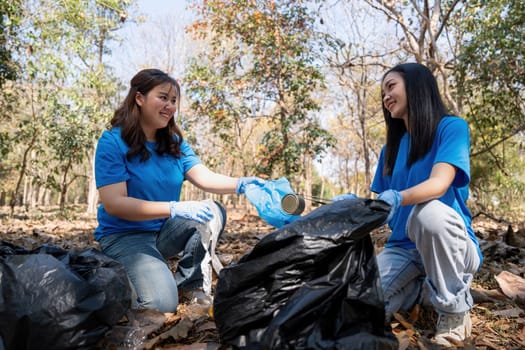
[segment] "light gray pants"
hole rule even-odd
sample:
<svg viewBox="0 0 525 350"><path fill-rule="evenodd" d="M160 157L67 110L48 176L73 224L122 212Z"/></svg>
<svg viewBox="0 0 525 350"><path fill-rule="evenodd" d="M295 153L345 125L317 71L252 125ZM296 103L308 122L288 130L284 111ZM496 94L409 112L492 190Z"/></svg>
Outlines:
<svg viewBox="0 0 525 350"><path fill-rule="evenodd" d="M470 286L474 273L479 268L480 260L475 243L469 237L462 219L452 208L437 200L427 202L414 206L407 223L407 236L416 244L416 249L409 249L397 247L386 248L377 256L377 260L385 301L385 308L387 321L396 312L410 310L421 298L424 281L430 294L430 301L438 313L462 313L471 309L473 302L470 292Z"/></svg>

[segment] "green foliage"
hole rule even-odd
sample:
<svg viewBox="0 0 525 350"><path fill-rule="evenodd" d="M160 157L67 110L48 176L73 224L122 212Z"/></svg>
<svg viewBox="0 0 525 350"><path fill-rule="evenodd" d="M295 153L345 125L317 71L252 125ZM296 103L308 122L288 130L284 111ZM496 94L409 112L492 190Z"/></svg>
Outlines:
<svg viewBox="0 0 525 350"><path fill-rule="evenodd" d="M525 4L521 1L472 1L465 7L466 15L459 27L468 34L466 41L462 43L461 51L455 73L457 81L457 91L463 102L472 131L473 183L479 193L485 193L478 198L495 198L506 199L510 204L514 201L522 202L523 197L513 195L513 189L522 188L525 182L523 175L524 160L522 152L516 151L522 146L525 135L525 66L524 62L525 54L524 38L525 28ZM503 210L508 209L508 205L498 205Z"/></svg>
<svg viewBox="0 0 525 350"><path fill-rule="evenodd" d="M21 0L0 0L0 126L0 158L0 178L4 183L12 166L7 161L8 155L12 150L11 140L12 130L6 126L10 123L18 97L21 88L13 88L13 81L17 79L19 66L13 58L13 54L18 44L17 38L17 34L22 12Z"/></svg>
<svg viewBox="0 0 525 350"><path fill-rule="evenodd" d="M126 6L130 6L130 1L94 1L64 0L58 1L40 0L23 3L20 26L17 37L18 47L25 49L17 52L18 63L21 68L17 87L10 89L17 92L17 100L11 106L12 121L1 129L9 138L6 142L10 143L12 152L17 156L18 179L11 189L16 195L21 189L22 179L27 176L30 182L42 184L49 188L60 189L62 207L65 203L68 187L76 178L90 176L92 156L96 139L112 113L118 85L110 70L103 63L103 56L108 53L107 42L113 38L115 30L122 25ZM76 165L78 172L73 171Z"/></svg>
<svg viewBox="0 0 525 350"><path fill-rule="evenodd" d="M469 34L467 40L462 46L456 73L459 82L458 91L467 102L470 120L481 130L488 131L483 139L486 143L481 147L485 148L501 139L525 129L525 112L523 104L525 97L523 93L525 86L525 46L523 45L525 29L525 3L521 2L493 1L477 1L469 3L467 10L469 14L460 25Z"/></svg>
<svg viewBox="0 0 525 350"><path fill-rule="evenodd" d="M321 128L312 113L320 109L313 96L317 89L323 88L323 78L317 65L318 59L315 54L316 34L313 29L314 16L309 10L305 1L213 1L198 7L200 18L191 29L197 37L208 39L212 49L191 62L187 79L189 83L188 92L192 101L191 108L200 115L208 116L214 131L222 131L220 137L225 141L232 142L238 138L239 132L247 119L256 119L266 130L261 139L262 145L258 150L256 168L258 172L271 176L278 173L288 176L299 173L304 169L300 159L305 155L313 156L326 148L332 141L328 133ZM244 153L241 148L237 152Z"/></svg>
<svg viewBox="0 0 525 350"><path fill-rule="evenodd" d="M6 80L15 80L17 75L17 67L12 57L11 47L14 45L13 41L14 41L20 20L21 14L21 0L0 0L0 89Z"/></svg>
<svg viewBox="0 0 525 350"><path fill-rule="evenodd" d="M113 111L112 97L116 95L116 85L110 73L103 65L102 56L108 52L106 46L111 37L112 31L121 25L121 17L124 7L130 2L114 1L97 2L65 1L58 7L46 6L53 11L36 23L42 23L41 37L48 39L44 51L61 52L59 56L49 61L50 65L39 72L46 74L52 73L55 78L52 82L59 86L63 86L59 93L47 99L50 113L46 121L48 132L47 145L51 147L54 161L58 164L48 178L49 185L54 187L58 185L62 194L61 207L65 205L65 196L70 184L80 176L85 176L83 170L80 174L73 171L73 166L82 164L93 151L93 147L101 130ZM60 23L59 28L46 25L49 23ZM58 32L63 32L62 36L57 37Z"/></svg>

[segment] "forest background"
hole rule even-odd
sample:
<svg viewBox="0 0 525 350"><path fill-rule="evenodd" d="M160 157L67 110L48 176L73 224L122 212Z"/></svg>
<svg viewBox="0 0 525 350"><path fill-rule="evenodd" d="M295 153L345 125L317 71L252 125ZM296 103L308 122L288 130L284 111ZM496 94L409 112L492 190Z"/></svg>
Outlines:
<svg viewBox="0 0 525 350"><path fill-rule="evenodd" d="M65 217L81 211L94 214L98 200L92 170L96 143L126 91L129 80L140 68L157 67L173 75L182 83L182 106L175 119L205 164L216 171L234 176L256 175L273 179L286 175L295 191L307 197L329 198L348 191L369 198L369 187L385 135L380 96L380 77L390 67L401 62L419 62L428 66L438 79L444 99L451 112L468 120L471 128L471 198L468 203L474 215L484 213L516 223L525 219L525 63L525 3L521 1L397 0L310 1L272 0L182 1L180 15L146 17L138 11L137 3L129 0L0 0L0 204L12 214L56 206ZM202 199L206 195L190 185L185 186L182 199ZM234 206L246 204L239 196L222 196L220 200Z"/></svg>

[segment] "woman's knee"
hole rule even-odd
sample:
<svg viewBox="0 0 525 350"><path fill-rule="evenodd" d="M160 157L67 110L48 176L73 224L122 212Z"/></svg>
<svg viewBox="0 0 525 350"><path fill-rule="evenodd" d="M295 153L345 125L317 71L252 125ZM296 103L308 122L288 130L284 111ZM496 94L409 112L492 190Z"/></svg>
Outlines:
<svg viewBox="0 0 525 350"><path fill-rule="evenodd" d="M432 235L441 235L448 217L453 209L438 200L433 200L431 201L415 205L412 210L407 221L407 234L412 241L417 243L418 239L417 234L424 234L426 239L430 239Z"/></svg>
<svg viewBox="0 0 525 350"><path fill-rule="evenodd" d="M155 309L162 312L175 312L178 306L178 291L174 276L171 274L163 276L158 274L153 278L149 278L153 275L148 276L146 275L140 276L140 279L135 281L134 286L137 294L138 300L137 300L139 307L142 307L150 309Z"/></svg>
<svg viewBox="0 0 525 350"><path fill-rule="evenodd" d="M407 234L409 238L418 245L418 242L429 242L435 239L442 241L459 238L465 239L469 236L465 228L465 223L461 217L454 209L438 200L433 200L428 202L420 204L414 206L407 222Z"/></svg>
<svg viewBox="0 0 525 350"><path fill-rule="evenodd" d="M136 293L138 306L148 308L157 309L164 312L174 312L178 304L178 298L177 285L172 271L160 255L154 256L147 254L134 254L126 257L123 263Z"/></svg>
<svg viewBox="0 0 525 350"><path fill-rule="evenodd" d="M151 296L150 300L144 300L140 302L140 306L150 309L154 309L164 313L174 313L177 311L178 303L178 295L177 288L173 290L166 290L161 293L157 293Z"/></svg>

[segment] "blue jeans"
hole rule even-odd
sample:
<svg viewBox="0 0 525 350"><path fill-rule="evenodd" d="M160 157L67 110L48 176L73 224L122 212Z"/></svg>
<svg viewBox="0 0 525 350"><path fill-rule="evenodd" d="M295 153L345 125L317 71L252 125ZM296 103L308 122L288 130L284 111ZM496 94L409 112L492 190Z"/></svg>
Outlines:
<svg viewBox="0 0 525 350"><path fill-rule="evenodd" d="M448 314L453 313L462 313L471 309L473 303L470 291L470 285L474 274L479 267L480 263L476 245L469 237L461 217L450 207L437 200L427 202L414 206L407 222L407 236L416 244L416 249L409 249L398 247L387 247L376 257L385 301L385 310L387 319L400 310L407 311L416 303L421 301L423 287L427 287L430 297L430 301L438 313Z"/></svg>
<svg viewBox="0 0 525 350"><path fill-rule="evenodd" d="M202 286L203 280L200 264L206 253L201 241L201 233L207 235L208 226L189 220L174 218L166 221L159 232L129 232L115 234L103 237L99 242L101 250L110 257L118 261L125 267L137 298L137 303L133 306L159 310L163 312L176 312L178 304L178 288L185 289L197 288ZM183 253L174 276L168 265L166 260L182 252Z"/></svg>

